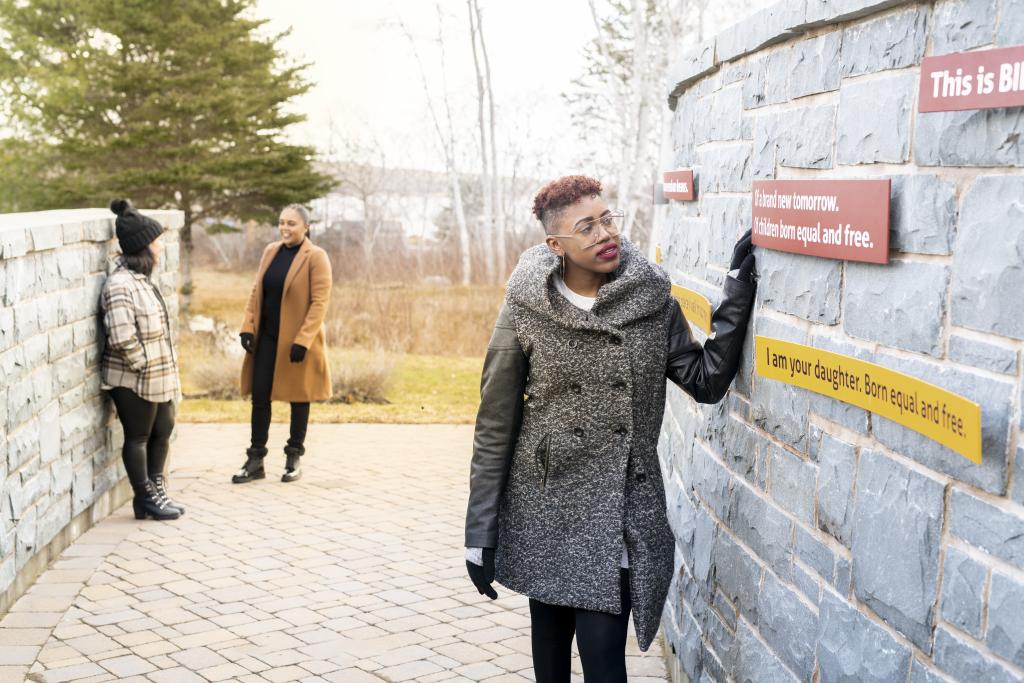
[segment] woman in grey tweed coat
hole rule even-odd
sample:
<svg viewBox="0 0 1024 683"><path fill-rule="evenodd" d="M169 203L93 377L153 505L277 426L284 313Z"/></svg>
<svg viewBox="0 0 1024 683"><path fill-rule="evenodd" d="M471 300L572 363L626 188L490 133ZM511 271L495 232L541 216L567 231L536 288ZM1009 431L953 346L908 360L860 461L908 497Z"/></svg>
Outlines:
<svg viewBox="0 0 1024 683"><path fill-rule="evenodd" d="M548 183L536 197L534 211L547 232L546 243L525 251L511 278L485 361L474 444L465 537L469 575L480 592L494 598L493 580L530 598L534 667L537 683L569 682L571 642L575 633L587 682L625 681L625 644L628 619L632 611L640 648L646 651L656 634L673 571L674 540L669 524L656 444L663 415L667 377L700 402L720 401L736 373L754 292L749 233L737 244L722 301L712 318L713 334L703 347L692 339L666 274L618 234L618 220L600 196L601 185L591 177L571 176Z"/></svg>

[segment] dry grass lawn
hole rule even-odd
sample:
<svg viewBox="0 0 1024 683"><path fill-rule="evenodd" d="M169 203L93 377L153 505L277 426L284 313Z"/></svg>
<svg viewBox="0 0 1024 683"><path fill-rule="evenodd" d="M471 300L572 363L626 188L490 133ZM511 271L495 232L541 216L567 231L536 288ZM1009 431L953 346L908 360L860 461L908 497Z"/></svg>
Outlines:
<svg viewBox="0 0 1024 683"><path fill-rule="evenodd" d="M325 423L473 423L478 405L482 358L501 299L501 289L369 287L335 286L327 323L329 347L333 363L356 367L383 363L394 368L383 395L388 403L323 403L312 406L311 421ZM252 275L227 272L196 271L191 312L217 318L237 330L252 283ZM228 362L228 367L217 368L218 358L193 338L182 336L180 358L184 392L189 395L205 393L195 377L209 374L211 383L222 384L237 374L238 359ZM179 408L178 419L185 422L248 422L250 415L249 401L234 399L187 398ZM287 421L289 412L286 404L274 404L274 421ZM202 364L202 373L194 372Z"/></svg>
<svg viewBox="0 0 1024 683"><path fill-rule="evenodd" d="M390 402L386 404L366 404L322 403L313 405L311 412L311 422L326 423L391 423L420 424L435 423L466 424L474 422L479 401L479 382L483 359L414 355L403 355L396 358L395 373L386 396ZM185 422L248 422L250 418L250 403L243 400L186 399L179 408L178 419ZM275 403L273 421L287 421L289 413L287 403ZM345 351L343 356L353 362L360 362L360 355L369 352Z"/></svg>

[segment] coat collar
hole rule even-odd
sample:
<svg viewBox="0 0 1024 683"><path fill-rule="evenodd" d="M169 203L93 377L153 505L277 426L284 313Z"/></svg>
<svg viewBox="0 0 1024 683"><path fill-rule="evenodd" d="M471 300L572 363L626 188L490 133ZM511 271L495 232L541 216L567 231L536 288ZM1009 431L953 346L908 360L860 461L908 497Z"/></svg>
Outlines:
<svg viewBox="0 0 1024 683"><path fill-rule="evenodd" d="M524 307L571 328L582 329L611 330L656 313L663 309L671 294L671 283L665 272L649 261L631 241L622 237L620 263L609 282L600 288L594 307L589 314L574 306L557 293L554 283L560 269L560 259L544 244L533 247L524 252L508 283L506 299L509 303Z"/></svg>
<svg viewBox="0 0 1024 683"><path fill-rule="evenodd" d="M296 276L303 263L309 256L312 250L312 245L307 235L300 244L297 252L290 266L284 283L283 292L287 292L289 287ZM268 267L284 245L283 241L278 241L272 244L272 252L266 262Z"/></svg>

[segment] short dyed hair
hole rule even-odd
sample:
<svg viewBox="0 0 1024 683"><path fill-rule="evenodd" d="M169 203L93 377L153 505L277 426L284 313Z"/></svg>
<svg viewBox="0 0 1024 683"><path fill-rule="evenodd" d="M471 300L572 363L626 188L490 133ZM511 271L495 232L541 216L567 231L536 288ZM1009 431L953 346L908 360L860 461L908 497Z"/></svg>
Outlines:
<svg viewBox="0 0 1024 683"><path fill-rule="evenodd" d="M599 181L591 177L580 175L569 175L549 182L540 189L534 200L533 213L542 224L546 233L550 233L554 223L565 208L575 203L584 197L600 195L603 187Z"/></svg>

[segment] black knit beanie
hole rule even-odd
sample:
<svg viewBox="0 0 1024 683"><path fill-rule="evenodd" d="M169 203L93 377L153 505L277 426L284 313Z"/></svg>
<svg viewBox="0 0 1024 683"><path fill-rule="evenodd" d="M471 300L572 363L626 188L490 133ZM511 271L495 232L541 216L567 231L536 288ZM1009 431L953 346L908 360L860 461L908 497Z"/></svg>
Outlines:
<svg viewBox="0 0 1024 683"><path fill-rule="evenodd" d="M164 229L160 223L153 219L139 213L127 199L115 199L110 203L110 208L117 216L115 223L116 228L115 232L123 254L130 254L140 252L161 235Z"/></svg>

